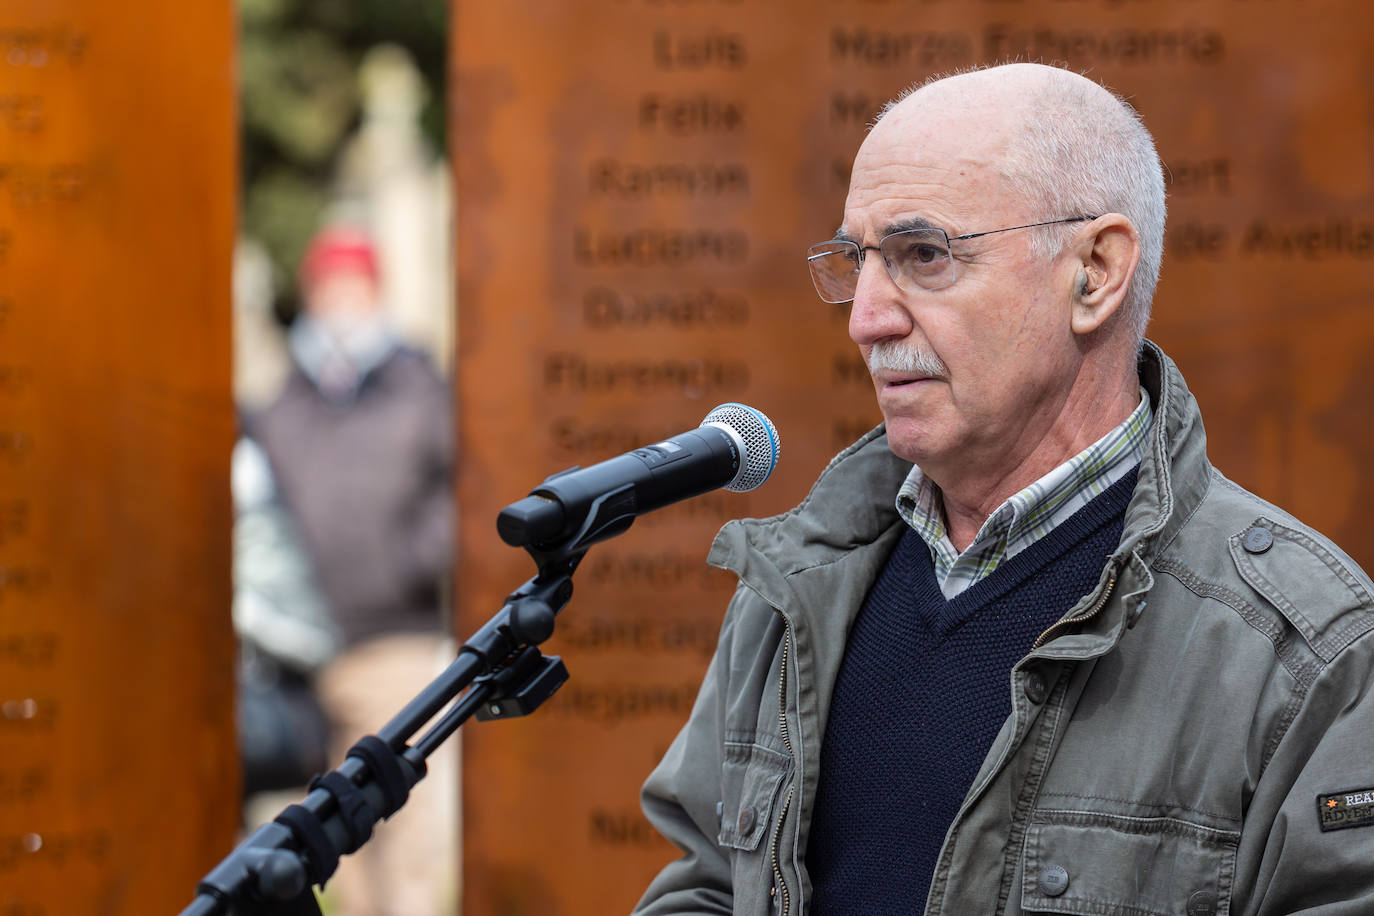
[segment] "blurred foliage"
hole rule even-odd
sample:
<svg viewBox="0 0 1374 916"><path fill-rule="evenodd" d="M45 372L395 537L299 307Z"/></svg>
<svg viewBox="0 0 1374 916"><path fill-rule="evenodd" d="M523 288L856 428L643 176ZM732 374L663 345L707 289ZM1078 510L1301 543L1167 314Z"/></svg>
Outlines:
<svg viewBox="0 0 1374 916"><path fill-rule="evenodd" d="M408 50L425 82L426 105L421 122L432 148L442 153L445 144L444 127L447 0L238 0L240 31L239 64L242 154L242 231L262 243L272 256L278 313L284 317L295 312L294 269L328 201L331 182L344 142L360 121L358 71L365 54L378 44L393 43Z"/></svg>

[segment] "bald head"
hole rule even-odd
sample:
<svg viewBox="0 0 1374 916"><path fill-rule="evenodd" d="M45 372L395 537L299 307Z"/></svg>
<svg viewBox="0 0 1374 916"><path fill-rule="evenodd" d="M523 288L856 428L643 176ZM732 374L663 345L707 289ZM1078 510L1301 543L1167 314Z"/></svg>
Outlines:
<svg viewBox="0 0 1374 916"><path fill-rule="evenodd" d="M995 169L1009 193L1021 198L1028 211L1057 216L1123 213L1140 235L1141 256L1122 309L1136 339L1143 337L1162 260L1165 208L1163 170L1152 139L1129 104L1093 81L1067 70L1037 64L1017 63L966 72L933 80L909 90L884 108L865 144L945 142L950 156L976 160ZM1053 256L1073 227L1037 229L1034 242L1043 256Z"/></svg>

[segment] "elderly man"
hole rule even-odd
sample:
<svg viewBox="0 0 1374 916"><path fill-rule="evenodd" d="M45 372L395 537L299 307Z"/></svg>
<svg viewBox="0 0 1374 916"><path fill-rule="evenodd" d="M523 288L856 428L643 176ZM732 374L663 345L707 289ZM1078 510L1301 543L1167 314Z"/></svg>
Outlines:
<svg viewBox="0 0 1374 916"><path fill-rule="evenodd" d="M1209 465L1199 411L1173 362L1142 336L1161 260L1164 214L1162 170L1149 135L1126 104L1091 81L1060 69L1022 64L971 72L926 84L888 107L857 153L840 232L808 253L820 298L852 303L849 331L870 366L885 424L836 457L799 508L778 518L731 523L718 537L710 559L741 580L692 716L644 788L645 813L685 853L652 882L637 913L1195 914L1374 913L1374 585L1346 555L1289 515L1234 485Z"/></svg>

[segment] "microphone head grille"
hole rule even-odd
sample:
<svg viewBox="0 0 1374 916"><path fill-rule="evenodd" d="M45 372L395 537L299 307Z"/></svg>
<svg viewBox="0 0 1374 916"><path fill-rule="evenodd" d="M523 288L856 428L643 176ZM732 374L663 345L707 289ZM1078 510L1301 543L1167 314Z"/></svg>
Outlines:
<svg viewBox="0 0 1374 916"><path fill-rule="evenodd" d="M752 490L762 485L771 474L777 463L780 452L780 441L774 424L761 412L744 404L729 402L715 407L702 421L701 426L711 425L723 428L734 435L741 447L741 470L725 489L741 492Z"/></svg>

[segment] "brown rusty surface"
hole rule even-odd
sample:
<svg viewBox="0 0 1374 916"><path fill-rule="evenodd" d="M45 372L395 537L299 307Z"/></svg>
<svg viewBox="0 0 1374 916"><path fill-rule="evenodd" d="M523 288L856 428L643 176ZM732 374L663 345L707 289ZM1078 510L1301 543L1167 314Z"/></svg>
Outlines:
<svg viewBox="0 0 1374 916"><path fill-rule="evenodd" d="M229 272L234 230L235 135L231 5L142 0L9 0L0 11L0 912L17 915L173 913L189 902L197 879L231 847L237 818L237 769L233 722L228 465L234 422L229 390Z"/></svg>
<svg viewBox="0 0 1374 916"><path fill-rule="evenodd" d="M1374 21L1356 0L827 0L611 0L522 3L518 19L504 6L454 0L453 140L458 194L459 381L461 548L457 593L463 633L472 632L532 570L525 555L498 542L495 513L554 470L593 462L696 424L716 402L739 399L774 419L784 446L777 478L752 495L716 494L641 519L625 537L593 549L577 578L578 590L548 648L565 656L573 680L529 721L475 725L465 731L465 913L623 913L673 851L639 817L636 789L686 717L733 583L702 564L712 533L725 517L777 513L798 501L827 459L877 418L869 382L845 334L845 314L815 301L801 258L807 244L830 236L839 222L849 163L879 103L925 75L1007 58L1065 60L1132 98L1155 134L1172 174L1169 245L1151 333L1180 363L1206 413L1214 461L1232 476L1333 535L1356 559L1374 565L1374 485L1370 481L1374 265Z"/></svg>

